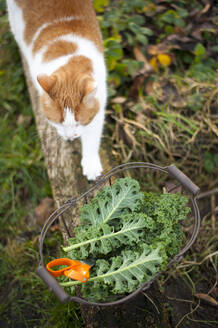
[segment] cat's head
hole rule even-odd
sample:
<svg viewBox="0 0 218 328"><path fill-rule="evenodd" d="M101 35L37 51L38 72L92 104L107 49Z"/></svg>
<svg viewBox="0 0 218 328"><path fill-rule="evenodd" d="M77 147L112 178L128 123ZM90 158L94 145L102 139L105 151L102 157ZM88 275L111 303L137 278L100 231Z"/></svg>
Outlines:
<svg viewBox="0 0 218 328"><path fill-rule="evenodd" d="M54 126L57 130L58 134L66 140L72 140L81 136L83 130L86 125L90 124L99 110L99 103L96 98L97 86L92 75L92 66L90 60L82 56L78 56L78 58L75 57L66 64L50 75L40 75L37 79L44 92L41 96L41 107L50 124Z"/></svg>

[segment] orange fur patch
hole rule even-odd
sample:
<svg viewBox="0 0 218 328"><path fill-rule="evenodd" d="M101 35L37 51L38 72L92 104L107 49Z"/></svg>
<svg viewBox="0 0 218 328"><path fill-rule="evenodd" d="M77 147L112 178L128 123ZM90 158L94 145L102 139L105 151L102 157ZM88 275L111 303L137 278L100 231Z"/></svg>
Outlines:
<svg viewBox="0 0 218 328"><path fill-rule="evenodd" d="M77 45L74 43L61 40L59 40L49 45L46 51L43 56L43 61L45 62L50 61L62 56L71 54L75 52L77 48Z"/></svg>
<svg viewBox="0 0 218 328"><path fill-rule="evenodd" d="M41 96L41 107L44 113L48 120L49 120L56 123L61 123L63 120L63 112L60 107L61 106L58 106L56 102L54 102L45 92L45 94Z"/></svg>
<svg viewBox="0 0 218 328"><path fill-rule="evenodd" d="M50 76L44 76L38 78L39 82L48 93L42 97L42 107L44 112L48 119L54 122L61 123L64 119L64 109L69 108L74 112L76 121L83 125L89 124L100 109L99 102L94 98L92 102L88 103L82 101L94 90L94 81L92 75L93 70L91 60L83 56L76 56L71 58L67 64L61 67ZM50 84L49 79L56 81L53 85L51 82L52 88L46 87Z"/></svg>
<svg viewBox="0 0 218 328"><path fill-rule="evenodd" d="M78 109L75 113L75 120L79 122L82 125L88 125L93 119L98 112L100 108L99 103L95 98L95 100L93 105L91 108L86 106L82 103L81 104Z"/></svg>
<svg viewBox="0 0 218 328"><path fill-rule="evenodd" d="M66 34L73 33L90 40L93 41L101 52L103 51L102 44L101 40L99 40L98 36L94 30L93 29L91 30L89 25L83 20L77 19L73 19L75 20L56 23L55 23L49 26L42 30L37 39L35 40L33 48L33 53L35 53L39 51L46 43L47 42L52 40L56 38L57 37L62 36Z"/></svg>
<svg viewBox="0 0 218 328"><path fill-rule="evenodd" d="M54 39L54 38L67 33L74 33L93 41L101 52L103 51L101 34L94 10L92 5L91 0L51 0L47 1L41 0L16 0L16 3L22 8L24 20L26 24L24 34L25 41L29 44L37 31L43 24L52 23L40 33L34 45L34 52L38 51L43 46L50 40ZM60 19L74 17L79 18L71 21L56 22Z"/></svg>
<svg viewBox="0 0 218 328"><path fill-rule="evenodd" d="M58 102L61 108L67 108L75 109L81 102L84 95L84 91L86 86L87 79L90 78L93 71L92 67L92 63L90 59L86 57L82 56L75 56L70 59L68 63L60 68L51 75L57 76L57 81L53 87L48 93L56 102Z"/></svg>

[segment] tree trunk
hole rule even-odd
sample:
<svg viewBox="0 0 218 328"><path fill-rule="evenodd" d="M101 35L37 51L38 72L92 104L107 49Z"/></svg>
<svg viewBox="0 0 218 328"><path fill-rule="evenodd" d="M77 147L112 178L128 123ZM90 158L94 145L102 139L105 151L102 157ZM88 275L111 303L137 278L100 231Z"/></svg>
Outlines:
<svg viewBox="0 0 218 328"><path fill-rule="evenodd" d="M67 198L76 197L90 188L90 184L82 174L82 170L80 164L81 157L80 153L80 142L76 140L72 142L60 140L57 135L55 129L48 124L40 108L39 99L37 92L32 82L29 74L27 65L24 58L22 58L27 82L38 131L41 142L45 160L55 202L58 208ZM101 307L81 306L81 312L83 316L85 327L90 328L122 328L126 327L130 328L141 327L145 328L147 327L151 328L160 326L165 328L169 327L167 315L165 315L162 296L160 292L157 284L153 284L149 290L127 303L117 306L103 308ZM105 171L109 170L115 163L112 161L109 141L107 138L107 144L104 143L100 152L103 166ZM67 212L64 218L70 234L72 233L74 228L79 222L79 214L71 211ZM67 234L63 225L63 236L66 240Z"/></svg>

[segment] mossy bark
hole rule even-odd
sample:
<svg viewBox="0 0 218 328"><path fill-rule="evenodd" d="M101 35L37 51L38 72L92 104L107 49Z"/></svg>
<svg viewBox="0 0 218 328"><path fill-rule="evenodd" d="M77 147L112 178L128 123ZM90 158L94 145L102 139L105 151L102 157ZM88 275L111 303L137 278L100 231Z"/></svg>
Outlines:
<svg viewBox="0 0 218 328"><path fill-rule="evenodd" d="M38 131L41 142L43 152L48 174L50 181L54 199L57 207L64 203L67 198L76 197L85 191L90 188L90 184L82 174L80 163L81 157L80 144L79 140L68 142L59 139L54 128L49 125L44 116L40 108L39 99L37 92L30 78L27 65L24 58L22 58L27 82ZM100 307L81 306L81 312L83 316L85 327L90 328L98 328L147 327L151 328L158 327L169 327L168 320L163 310L164 309L163 300L159 291L157 284L153 284L151 288L145 294L141 294L130 302L117 306L104 308ZM104 169L107 171L116 163L112 161L109 140L108 138L106 143L103 142L100 153ZM79 214L73 209L65 214L65 221L66 223L71 234L74 228L79 222ZM62 224L64 240L67 234ZM154 304L149 299L153 300Z"/></svg>

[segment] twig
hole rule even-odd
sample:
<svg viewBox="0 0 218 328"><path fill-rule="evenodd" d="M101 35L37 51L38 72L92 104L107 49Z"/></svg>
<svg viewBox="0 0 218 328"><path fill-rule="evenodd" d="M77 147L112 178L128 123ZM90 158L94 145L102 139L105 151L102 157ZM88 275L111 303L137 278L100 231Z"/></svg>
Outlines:
<svg viewBox="0 0 218 328"><path fill-rule="evenodd" d="M193 303L193 301L191 300L180 299L167 296L168 299L174 301L184 302Z"/></svg>
<svg viewBox="0 0 218 328"><path fill-rule="evenodd" d="M210 96L206 104L206 106L209 113L210 111L210 109L211 103L213 99L216 94L217 92L218 94L218 88L217 88L214 90L213 91Z"/></svg>
<svg viewBox="0 0 218 328"><path fill-rule="evenodd" d="M176 268L182 268L194 265L199 265L199 266L203 264L207 259L210 259L210 261L212 257L218 255L218 251L216 251L208 255L201 261L200 262L186 261L186 264L176 266L178 267Z"/></svg>
<svg viewBox="0 0 218 328"><path fill-rule="evenodd" d="M216 203L215 194L212 194L211 199L211 213L212 211L211 216L211 220L212 230L214 234L215 232L215 215Z"/></svg>
<svg viewBox="0 0 218 328"><path fill-rule="evenodd" d="M208 294L212 293L215 288L216 288L217 284L217 279L214 284L208 292Z"/></svg>
<svg viewBox="0 0 218 328"><path fill-rule="evenodd" d="M197 199L199 199L207 197L212 195L218 193L218 188L215 188L211 190L203 193L200 193L197 197Z"/></svg>
<svg viewBox="0 0 218 328"><path fill-rule="evenodd" d="M207 125L208 123L209 128L213 131L216 136L218 136L218 130L214 124L210 121L211 120L205 117L203 117L203 121L204 120Z"/></svg>
<svg viewBox="0 0 218 328"><path fill-rule="evenodd" d="M150 297L144 292L143 291L143 295L152 303L156 310L159 315L160 313L156 305Z"/></svg>
<svg viewBox="0 0 218 328"><path fill-rule="evenodd" d="M195 308L190 311L190 312L185 314L179 321L175 327L176 328L178 328L182 322L183 322L185 318L188 318L189 319L188 315L189 317L189 315L194 313L196 311L200 304L200 299L199 301Z"/></svg>

